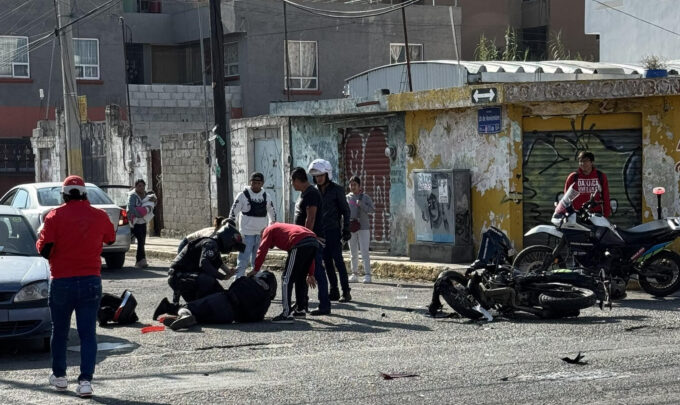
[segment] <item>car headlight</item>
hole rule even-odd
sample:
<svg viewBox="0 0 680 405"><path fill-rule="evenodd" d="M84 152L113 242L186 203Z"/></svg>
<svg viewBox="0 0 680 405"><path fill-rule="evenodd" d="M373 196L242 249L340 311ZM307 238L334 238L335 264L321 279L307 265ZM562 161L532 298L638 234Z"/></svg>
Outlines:
<svg viewBox="0 0 680 405"><path fill-rule="evenodd" d="M14 301L15 303L39 300L48 298L48 292L49 286L47 281L40 281L28 285L22 288L15 296Z"/></svg>

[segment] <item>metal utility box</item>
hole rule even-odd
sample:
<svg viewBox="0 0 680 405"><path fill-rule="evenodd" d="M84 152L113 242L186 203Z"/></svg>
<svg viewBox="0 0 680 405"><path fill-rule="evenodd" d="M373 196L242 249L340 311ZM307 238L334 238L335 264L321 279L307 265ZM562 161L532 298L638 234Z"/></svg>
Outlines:
<svg viewBox="0 0 680 405"><path fill-rule="evenodd" d="M415 230L417 242L409 245L409 255L412 260L421 260L448 263L465 263L471 261L473 248L471 229L470 176L469 170L414 170Z"/></svg>

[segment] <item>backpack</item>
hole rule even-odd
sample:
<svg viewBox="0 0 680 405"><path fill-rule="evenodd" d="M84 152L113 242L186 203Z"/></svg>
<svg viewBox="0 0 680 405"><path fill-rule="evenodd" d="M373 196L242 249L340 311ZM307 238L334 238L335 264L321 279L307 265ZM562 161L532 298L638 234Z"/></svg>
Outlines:
<svg viewBox="0 0 680 405"><path fill-rule="evenodd" d="M110 322L114 322L120 324L131 324L138 321L138 315L134 312L138 302L129 290L125 290L120 297L107 293L103 293L98 312L98 320L100 326L106 326Z"/></svg>

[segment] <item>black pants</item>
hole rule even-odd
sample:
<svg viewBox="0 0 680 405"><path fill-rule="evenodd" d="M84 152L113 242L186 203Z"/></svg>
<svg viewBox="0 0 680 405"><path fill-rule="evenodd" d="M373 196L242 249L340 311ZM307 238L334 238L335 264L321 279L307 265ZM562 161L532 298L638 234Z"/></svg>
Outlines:
<svg viewBox="0 0 680 405"><path fill-rule="evenodd" d="M323 255L323 259L328 278L330 289L338 289L338 277L335 271L336 267L339 276L341 288L344 294L350 291L346 266L342 254L342 246L341 233L340 229L331 229L325 231L326 240Z"/></svg>
<svg viewBox="0 0 680 405"><path fill-rule="evenodd" d="M173 302L178 304L180 297L189 302L205 297L214 293L219 293L225 291L220 283L213 277L204 273L184 273L178 272L169 276L168 283L173 290Z"/></svg>
<svg viewBox="0 0 680 405"><path fill-rule="evenodd" d="M145 243L147 232L147 224L137 224L133 226L132 232L133 236L137 239L137 247L136 258L137 262L141 260L146 258L145 251Z"/></svg>
<svg viewBox="0 0 680 405"><path fill-rule="evenodd" d="M298 285L303 285L306 281L309 269L315 258L317 250L317 246L302 246L304 247L294 248L288 253L288 255L282 276L282 303L284 316L289 316L291 308L291 302L290 298L293 290L293 284ZM300 295L300 289L296 288L297 300L306 299L306 293Z"/></svg>
<svg viewBox="0 0 680 405"><path fill-rule="evenodd" d="M211 294L188 303L187 307L196 318L197 322L202 323L208 323L219 324L230 323L234 321L234 314L232 306L226 292L220 292Z"/></svg>

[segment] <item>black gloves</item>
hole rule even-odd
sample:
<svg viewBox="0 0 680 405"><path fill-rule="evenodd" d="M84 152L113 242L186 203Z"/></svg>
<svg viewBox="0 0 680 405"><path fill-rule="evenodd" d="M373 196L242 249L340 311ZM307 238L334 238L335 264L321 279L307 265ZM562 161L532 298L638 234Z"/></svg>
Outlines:
<svg viewBox="0 0 680 405"><path fill-rule="evenodd" d="M351 233L349 229L343 229L342 234L342 240L345 242L351 239Z"/></svg>

